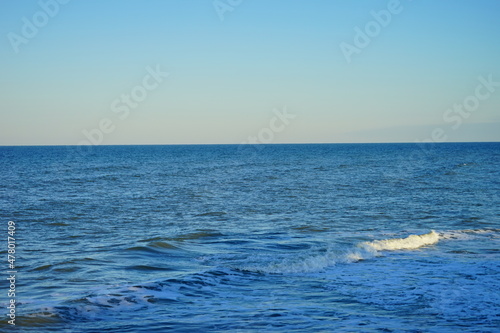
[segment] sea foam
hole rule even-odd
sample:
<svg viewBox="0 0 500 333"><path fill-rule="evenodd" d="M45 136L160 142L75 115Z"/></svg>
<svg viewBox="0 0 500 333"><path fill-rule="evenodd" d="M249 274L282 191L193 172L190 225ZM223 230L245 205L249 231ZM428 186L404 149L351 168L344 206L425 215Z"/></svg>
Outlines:
<svg viewBox="0 0 500 333"><path fill-rule="evenodd" d="M408 250L417 249L423 246L431 245L437 243L439 240L439 234L432 230L429 233L421 235L411 235L405 238L398 238L382 240L377 240L370 242L366 242L359 244L363 247L371 248L377 251L396 250Z"/></svg>
<svg viewBox="0 0 500 333"><path fill-rule="evenodd" d="M254 267L246 267L242 270L254 271L264 273L284 274L289 273L305 273L318 272L339 264L346 264L369 259L380 256L382 251L408 250L412 250L437 243L440 237L438 233L432 230L429 233L420 235L411 235L405 238L386 239L360 243L355 246L343 250L337 249L330 249L324 253L307 256L299 258L287 259L278 262L274 262L264 266Z"/></svg>

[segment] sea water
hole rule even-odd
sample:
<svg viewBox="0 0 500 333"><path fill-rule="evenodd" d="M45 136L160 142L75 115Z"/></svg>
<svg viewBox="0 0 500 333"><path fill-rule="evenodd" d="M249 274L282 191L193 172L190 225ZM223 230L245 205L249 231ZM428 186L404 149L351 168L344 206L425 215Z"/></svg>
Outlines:
<svg viewBox="0 0 500 333"><path fill-rule="evenodd" d="M445 144L216 145L57 147L0 147L0 192L2 273L0 330L26 332L459 332L499 332L500 322L500 143L451 143ZM7 236L9 220L16 225L16 326L8 324Z"/></svg>

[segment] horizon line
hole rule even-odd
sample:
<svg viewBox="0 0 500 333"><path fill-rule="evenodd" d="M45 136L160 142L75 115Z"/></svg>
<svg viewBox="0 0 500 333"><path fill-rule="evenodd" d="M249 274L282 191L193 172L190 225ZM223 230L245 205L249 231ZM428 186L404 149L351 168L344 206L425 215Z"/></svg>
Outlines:
<svg viewBox="0 0 500 333"><path fill-rule="evenodd" d="M6 145L0 144L0 147L75 147L82 146L97 147L101 146L105 147L126 146L237 146L241 145L250 146L262 145L262 146L285 145L329 145L327 144L336 145L375 144L438 144L461 143L500 143L500 139L499 141L454 141L436 142L432 141L428 142L409 142L405 141L397 142L305 142L273 143L257 143L253 144L249 143L166 143L168 144L158 143L132 144L111 144L89 145L61 144L24 144Z"/></svg>

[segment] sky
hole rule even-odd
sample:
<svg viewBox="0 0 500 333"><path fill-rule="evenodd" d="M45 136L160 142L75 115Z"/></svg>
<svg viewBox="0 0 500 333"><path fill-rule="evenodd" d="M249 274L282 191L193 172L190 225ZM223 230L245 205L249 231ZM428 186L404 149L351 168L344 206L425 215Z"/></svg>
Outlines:
<svg viewBox="0 0 500 333"><path fill-rule="evenodd" d="M0 0L0 145L229 144L252 143L313 143L500 141L500 2L496 0L392 0L388 1L316 0L52 0L30 1Z"/></svg>

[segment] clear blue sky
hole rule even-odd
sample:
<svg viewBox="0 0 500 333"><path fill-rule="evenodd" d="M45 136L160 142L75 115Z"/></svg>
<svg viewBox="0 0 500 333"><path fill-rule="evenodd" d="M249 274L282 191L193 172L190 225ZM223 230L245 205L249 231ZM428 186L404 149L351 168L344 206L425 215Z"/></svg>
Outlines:
<svg viewBox="0 0 500 333"><path fill-rule="evenodd" d="M486 87L478 78L500 82L500 0L459 0L343 1L321 0L157 0L73 0L61 5L57 0L28 1L0 0L0 145L30 145L75 144L88 139L83 132L91 133L98 144L241 143L251 135L275 143L324 142L410 142L430 139L436 130L435 139L450 141L500 141L500 83ZM296 116L284 123L276 119L276 109ZM169 73L156 82L147 68ZM121 98L134 92L137 99L127 105ZM359 36L359 31L370 34L368 43ZM467 110L449 109L467 102ZM381 12L378 23L371 11ZM94 130L101 125L104 129L99 136Z"/></svg>

